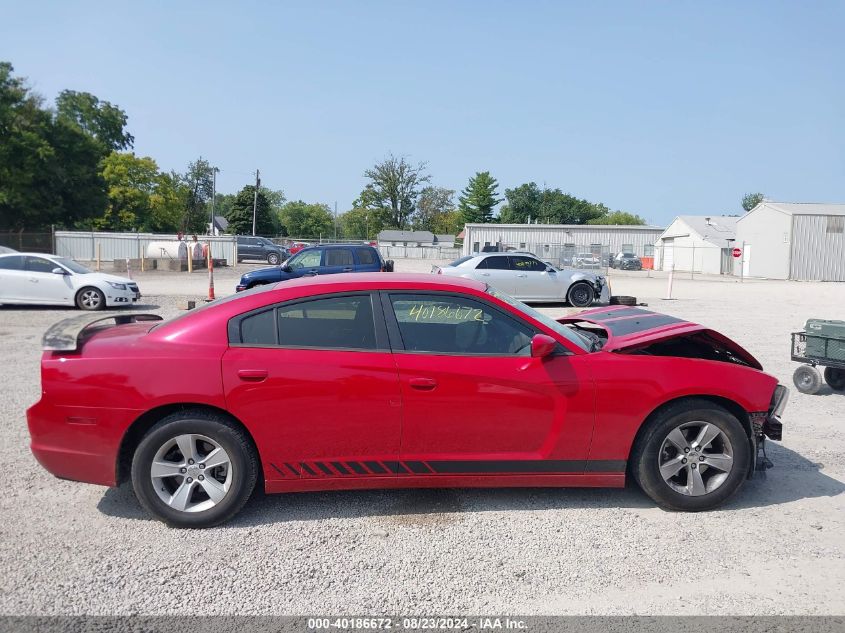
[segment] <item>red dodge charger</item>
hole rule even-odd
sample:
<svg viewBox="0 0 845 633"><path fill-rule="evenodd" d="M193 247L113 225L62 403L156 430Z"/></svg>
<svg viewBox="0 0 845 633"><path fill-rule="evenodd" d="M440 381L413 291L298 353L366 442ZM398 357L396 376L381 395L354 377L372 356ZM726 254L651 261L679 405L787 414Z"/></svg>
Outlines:
<svg viewBox="0 0 845 633"><path fill-rule="evenodd" d="M340 489L419 487L622 486L629 473L659 506L679 510L706 510L724 502L753 473L764 438L781 439L781 415L789 393L746 350L715 331L672 317L631 307L602 308L555 320L480 282L432 275L353 274L300 279L237 294L164 322L157 315L125 314L92 320L90 316L62 321L45 334L41 400L27 411L33 454L48 471L59 477L113 487L130 478L138 498L150 513L176 527L207 527L234 517L258 485L269 493ZM293 409L307 413L292 417L282 413Z"/></svg>

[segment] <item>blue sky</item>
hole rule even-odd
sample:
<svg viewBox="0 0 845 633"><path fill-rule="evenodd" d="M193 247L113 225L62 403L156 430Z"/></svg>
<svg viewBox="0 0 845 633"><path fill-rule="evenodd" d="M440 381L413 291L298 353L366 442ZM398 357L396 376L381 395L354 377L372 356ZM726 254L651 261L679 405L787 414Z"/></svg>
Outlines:
<svg viewBox="0 0 845 633"><path fill-rule="evenodd" d="M63 88L88 91L127 110L137 154L153 156L162 168L181 170L200 154L221 168L217 189L232 192L249 182L257 166L267 187L283 189L289 198L325 202L345 211L364 185L363 171L390 152L428 163L434 184L460 190L475 171L490 170L503 190L531 180L643 216L660 225L680 214L737 213L743 192L760 190L776 201L845 201L845 2L499 2L494 0L453 2L25 2L0 0L0 53L50 101Z"/></svg>

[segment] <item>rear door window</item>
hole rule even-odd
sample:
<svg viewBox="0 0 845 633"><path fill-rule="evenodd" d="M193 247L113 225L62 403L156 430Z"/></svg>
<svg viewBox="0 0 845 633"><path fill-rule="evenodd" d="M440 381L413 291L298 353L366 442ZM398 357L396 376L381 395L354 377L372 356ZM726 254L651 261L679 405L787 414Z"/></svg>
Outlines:
<svg viewBox="0 0 845 633"><path fill-rule="evenodd" d="M326 250L326 266L353 266L354 264L352 252L350 249L339 249L335 248Z"/></svg>
<svg viewBox="0 0 845 633"><path fill-rule="evenodd" d="M371 297L367 294L360 295L322 298L280 306L276 309L277 317L279 346L293 347L364 350L376 350L376 338Z"/></svg>

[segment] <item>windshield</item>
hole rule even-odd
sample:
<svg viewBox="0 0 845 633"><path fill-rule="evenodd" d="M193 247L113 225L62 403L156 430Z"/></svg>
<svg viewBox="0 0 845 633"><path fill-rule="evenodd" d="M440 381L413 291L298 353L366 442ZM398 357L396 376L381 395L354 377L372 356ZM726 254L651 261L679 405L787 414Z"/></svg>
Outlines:
<svg viewBox="0 0 845 633"><path fill-rule="evenodd" d="M92 272L91 270L80 264L72 260L65 258L55 258L54 261L59 264L60 264L72 272L78 274L88 274Z"/></svg>
<svg viewBox="0 0 845 633"><path fill-rule="evenodd" d="M550 329L559 334L580 348L586 351L590 351L590 345L582 337L565 325L560 323L552 318L502 292L488 285L487 289L487 293L507 303L524 314L540 322Z"/></svg>

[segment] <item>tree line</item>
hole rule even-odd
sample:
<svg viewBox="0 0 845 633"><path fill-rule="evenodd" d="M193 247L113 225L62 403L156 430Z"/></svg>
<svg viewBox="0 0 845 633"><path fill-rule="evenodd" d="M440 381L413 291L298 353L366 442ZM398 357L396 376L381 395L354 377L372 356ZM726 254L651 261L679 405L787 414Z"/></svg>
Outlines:
<svg viewBox="0 0 845 633"><path fill-rule="evenodd" d="M215 167L203 157L189 163L183 172L161 170L153 158L137 156L132 150L135 138L126 130L128 115L116 105L85 92L63 90L51 105L31 90L24 78L15 75L11 63L0 61L0 230L48 230L50 226L72 229L154 232L206 233L212 214L228 219L228 233L252 234L253 203L256 207L256 234L271 236L373 238L383 229L424 230L439 234L457 234L466 223L646 224L642 217L577 197L569 193L530 182L499 192L499 183L487 170L475 173L461 192L433 184L426 163L411 163L403 156L390 155L362 173L367 184L347 210L336 216L327 204L286 199L283 191L246 185L236 194L214 192ZM762 198L762 194L747 194L741 204L747 211Z"/></svg>

